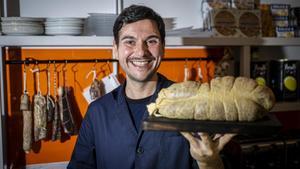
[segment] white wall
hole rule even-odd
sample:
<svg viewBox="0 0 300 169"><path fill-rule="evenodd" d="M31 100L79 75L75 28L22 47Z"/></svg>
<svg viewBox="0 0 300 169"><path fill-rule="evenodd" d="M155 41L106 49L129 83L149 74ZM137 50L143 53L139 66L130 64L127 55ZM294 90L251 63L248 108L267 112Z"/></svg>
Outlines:
<svg viewBox="0 0 300 169"><path fill-rule="evenodd" d="M194 27L202 27L201 6L202 1L200 0L187 0L189 1L183 0L153 0L149 1L143 0L124 0L124 7L130 6L132 4L140 4L148 6L152 8L156 11L163 17L175 17L176 19L176 23L175 28L180 28L193 26Z"/></svg>
<svg viewBox="0 0 300 169"><path fill-rule="evenodd" d="M124 7L126 7L132 4L142 4L150 7L157 11L162 17L176 17L177 19L175 28L181 28L193 26L195 28L199 28L203 27L202 24L203 19L202 18L202 10L205 10L205 2L202 8L201 6L203 1L204 0L147 0L124 0ZM287 3L292 5L293 6L300 6L300 0L261 0L261 3Z"/></svg>
<svg viewBox="0 0 300 169"><path fill-rule="evenodd" d="M20 15L22 16L39 17L84 17L88 16L88 13L116 13L116 1L114 0L20 0Z"/></svg>
<svg viewBox="0 0 300 169"><path fill-rule="evenodd" d="M20 0L20 16L45 17L84 17L88 16L88 13L96 12L101 13L116 13L116 0ZM201 6L203 0L124 0L124 8L132 4L141 4L146 5L152 8L158 12L162 17L173 17L177 18L175 28L191 27L197 28L202 27L202 23ZM261 0L261 3L288 3L293 5L291 6L300 6L300 0Z"/></svg>

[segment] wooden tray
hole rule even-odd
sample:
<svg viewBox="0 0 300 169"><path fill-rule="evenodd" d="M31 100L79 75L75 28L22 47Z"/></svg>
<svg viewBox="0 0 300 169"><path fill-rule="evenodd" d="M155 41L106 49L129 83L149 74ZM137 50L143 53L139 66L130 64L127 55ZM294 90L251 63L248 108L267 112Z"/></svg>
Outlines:
<svg viewBox="0 0 300 169"><path fill-rule="evenodd" d="M156 117L150 116L142 122L142 130L151 130L174 131L185 131L196 132L219 133L235 133L249 135L263 135L276 134L280 130L282 126L275 116L270 114L262 119L254 122L244 122L220 121L198 120L189 120L173 119L160 117Z"/></svg>

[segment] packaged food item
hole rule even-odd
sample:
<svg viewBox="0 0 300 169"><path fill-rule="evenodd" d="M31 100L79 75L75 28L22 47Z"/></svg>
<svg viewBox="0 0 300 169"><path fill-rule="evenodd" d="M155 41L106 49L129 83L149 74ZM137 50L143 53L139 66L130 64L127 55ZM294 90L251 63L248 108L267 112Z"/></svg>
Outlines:
<svg viewBox="0 0 300 169"><path fill-rule="evenodd" d="M276 37L286 38L295 37L294 30L294 28L292 27L276 27Z"/></svg>
<svg viewBox="0 0 300 169"><path fill-rule="evenodd" d="M270 9L271 7L271 12L273 16L289 16L289 12L290 6L289 4L271 4Z"/></svg>
<svg viewBox="0 0 300 169"><path fill-rule="evenodd" d="M261 18L261 22L262 36L265 37L274 37L276 36L275 27L273 23L273 18L271 13L270 6L269 4L261 4L260 6Z"/></svg>
<svg viewBox="0 0 300 169"><path fill-rule="evenodd" d="M241 10L250 9L255 9L255 0L233 0L233 4L232 2L234 8L241 9Z"/></svg>
<svg viewBox="0 0 300 169"><path fill-rule="evenodd" d="M258 10L240 10L239 13L238 26L241 36L246 37L261 37L261 30L260 11Z"/></svg>
<svg viewBox="0 0 300 169"><path fill-rule="evenodd" d="M264 86L269 86L269 62L267 61L252 61L251 64L251 78L255 79L258 84Z"/></svg>
<svg viewBox="0 0 300 169"><path fill-rule="evenodd" d="M212 29L214 33L214 36L221 37L237 37L239 36L237 28L237 10L235 9L216 9L218 10L213 10L209 13L212 13L210 14L212 22Z"/></svg>
<svg viewBox="0 0 300 169"><path fill-rule="evenodd" d="M289 20L288 16L274 16L273 18L273 22L276 27L288 27L289 25Z"/></svg>
<svg viewBox="0 0 300 169"><path fill-rule="evenodd" d="M298 85L297 78L297 61L289 60L285 59L282 59L278 60L272 60L270 63L270 69L271 67L270 76L270 85L274 92L277 100L283 100L288 101L297 99L297 89Z"/></svg>
<svg viewBox="0 0 300 169"><path fill-rule="evenodd" d="M206 0L206 3L213 9L220 9L229 8L230 6L230 0Z"/></svg>

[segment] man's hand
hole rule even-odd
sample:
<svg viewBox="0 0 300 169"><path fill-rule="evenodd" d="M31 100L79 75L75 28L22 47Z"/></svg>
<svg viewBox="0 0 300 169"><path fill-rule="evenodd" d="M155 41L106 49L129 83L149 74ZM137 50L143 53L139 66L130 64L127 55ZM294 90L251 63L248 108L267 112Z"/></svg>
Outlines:
<svg viewBox="0 0 300 169"><path fill-rule="evenodd" d="M216 134L213 139L206 133L195 133L181 132L182 135L189 141L190 145L190 152L192 157L196 160L197 160L198 166L202 169L220 169L224 168L221 158L220 159L219 153L223 148L236 134L223 134L225 135Z"/></svg>

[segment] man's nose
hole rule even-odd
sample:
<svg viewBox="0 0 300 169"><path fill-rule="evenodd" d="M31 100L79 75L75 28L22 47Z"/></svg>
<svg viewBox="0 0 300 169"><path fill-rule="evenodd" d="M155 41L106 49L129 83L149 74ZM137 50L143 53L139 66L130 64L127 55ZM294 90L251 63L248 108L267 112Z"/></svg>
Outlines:
<svg viewBox="0 0 300 169"><path fill-rule="evenodd" d="M148 51L148 47L146 43L145 42L141 42L137 44L136 47L135 52L137 56L144 56L147 51Z"/></svg>

